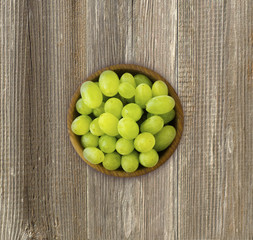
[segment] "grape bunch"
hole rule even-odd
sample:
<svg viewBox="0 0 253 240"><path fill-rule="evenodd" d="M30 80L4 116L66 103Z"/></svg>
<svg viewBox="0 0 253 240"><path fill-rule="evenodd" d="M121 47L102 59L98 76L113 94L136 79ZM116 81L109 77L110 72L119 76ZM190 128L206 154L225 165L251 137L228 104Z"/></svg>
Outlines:
<svg viewBox="0 0 253 240"><path fill-rule="evenodd" d="M88 81L83 83L80 90L81 97L76 103L76 110L80 115L74 119L71 125L71 129L73 133L81 137L81 143L84 148L83 152L84 158L93 164L102 164L105 169L113 171L121 167L126 172L133 172L137 170L140 164L144 167L153 167L158 163L159 159L158 152L165 150L173 141L176 135L176 130L173 126L168 124L175 118L175 101L168 93L167 85L163 81L159 80L152 83L149 78L141 74L133 75L129 73L124 73L120 78L114 71L106 70L99 77L98 82Z"/></svg>

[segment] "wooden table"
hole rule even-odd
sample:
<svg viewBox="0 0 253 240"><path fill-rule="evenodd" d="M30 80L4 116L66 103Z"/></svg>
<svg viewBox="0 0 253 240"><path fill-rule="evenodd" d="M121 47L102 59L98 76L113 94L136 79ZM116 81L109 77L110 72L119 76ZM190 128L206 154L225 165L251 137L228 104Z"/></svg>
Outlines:
<svg viewBox="0 0 253 240"><path fill-rule="evenodd" d="M214 1L152 0L127 1L71 0L3 0L0 4L0 79L0 156L1 160L0 171L1 184L0 193L0 240L55 239L77 240L81 239L104 240L215 239L253 239L253 60L253 2L249 0ZM185 116L184 134L178 149L167 163L157 170L145 176L128 179L113 178L95 171L82 162L70 144L66 127L66 116L71 97L77 87L88 75L102 67L118 63L133 63L149 67L168 79L181 98Z"/></svg>

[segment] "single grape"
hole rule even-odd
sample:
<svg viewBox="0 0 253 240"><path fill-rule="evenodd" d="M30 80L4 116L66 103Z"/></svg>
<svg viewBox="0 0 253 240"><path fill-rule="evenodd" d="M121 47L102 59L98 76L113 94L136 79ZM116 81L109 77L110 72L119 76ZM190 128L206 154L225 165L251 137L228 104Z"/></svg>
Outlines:
<svg viewBox="0 0 253 240"><path fill-rule="evenodd" d="M158 163L159 157L158 153L153 149L149 151L144 153L140 153L139 158L140 163L145 167L153 167Z"/></svg>
<svg viewBox="0 0 253 240"><path fill-rule="evenodd" d="M123 118L119 120L118 125L118 131L120 135L124 138L128 140L132 140L133 139L138 135L139 131L139 127L137 123L131 118L130 118L126 117L128 118Z"/></svg>
<svg viewBox="0 0 253 240"><path fill-rule="evenodd" d="M128 99L132 99L130 98L134 97L135 93L135 89L131 84L127 82L122 82L124 83L120 83L119 87L119 91L118 89L120 95L125 98Z"/></svg>
<svg viewBox="0 0 253 240"><path fill-rule="evenodd" d="M92 121L90 117L86 115L81 115L79 116L72 122L71 127L72 132L77 135L82 135L86 134L89 130L90 125L91 121Z"/></svg>
<svg viewBox="0 0 253 240"><path fill-rule="evenodd" d="M161 131L158 132L155 136L155 144L154 149L159 152L166 149L173 141L176 135L176 131L174 127L169 125L163 127Z"/></svg>
<svg viewBox="0 0 253 240"><path fill-rule="evenodd" d="M101 129L98 122L98 118L96 118L91 122L90 127L90 131L93 135L98 136L100 136L104 134L104 133Z"/></svg>
<svg viewBox="0 0 253 240"><path fill-rule="evenodd" d="M102 92L103 98L103 102L105 102L110 98L106 96L105 96ZM99 82L94 82L98 87L99 87Z"/></svg>
<svg viewBox="0 0 253 240"><path fill-rule="evenodd" d="M115 170L119 168L121 164L121 156L116 152L112 152L114 153L109 153L105 155L104 160L102 163L103 167L107 169L108 170Z"/></svg>
<svg viewBox="0 0 253 240"><path fill-rule="evenodd" d="M104 107L106 113L107 112L112 114L119 119L120 117L121 119L121 112L123 107L123 103L117 98L111 98L107 100Z"/></svg>
<svg viewBox="0 0 253 240"><path fill-rule="evenodd" d="M87 81L83 83L80 90L82 98L85 104L89 107L93 109L98 107L101 105L103 98L101 90L99 88L94 82L90 81Z"/></svg>
<svg viewBox="0 0 253 240"><path fill-rule="evenodd" d="M154 147L155 143L155 138L151 133L145 132L140 134L135 138L134 143L135 149L140 152L147 152L151 150Z"/></svg>
<svg viewBox="0 0 253 240"><path fill-rule="evenodd" d="M150 87L149 86L149 85L143 83L139 85L138 85L136 89L135 96L135 100L136 104L138 104L141 108L145 108L146 107L146 103L152 98L152 91Z"/></svg>
<svg viewBox="0 0 253 240"><path fill-rule="evenodd" d="M117 94L118 92L119 84L119 80L118 75L114 72L110 70L105 70L107 71L102 72L99 78L99 86L102 92L105 96L111 97Z"/></svg>
<svg viewBox="0 0 253 240"><path fill-rule="evenodd" d="M168 123L174 119L175 115L176 114L174 109L171 110L171 111L164 114L160 114L158 115L150 113L147 114L147 118L149 118L153 116L158 116L162 117L164 121L164 125Z"/></svg>
<svg viewBox="0 0 253 240"><path fill-rule="evenodd" d="M163 118L164 122L164 124L166 124L173 120L175 118L175 114L176 114L174 109L171 110L171 111L164 114L158 115L161 116Z"/></svg>
<svg viewBox="0 0 253 240"><path fill-rule="evenodd" d="M121 165L124 171L127 172L133 172L137 170L139 165L139 154L135 151L133 151L133 152L127 155L122 156L121 161Z"/></svg>
<svg viewBox="0 0 253 240"><path fill-rule="evenodd" d="M99 148L105 153L111 153L115 151L116 145L116 138L111 136L105 135L104 135L99 138Z"/></svg>
<svg viewBox="0 0 253 240"><path fill-rule="evenodd" d="M83 115L89 115L92 111L92 109L87 106L84 102L82 98L80 98L76 103L76 108L77 112Z"/></svg>
<svg viewBox="0 0 253 240"><path fill-rule="evenodd" d="M164 123L163 119L159 116L155 115L157 116L153 116L147 119L142 123L140 128L141 132L148 132L154 135L155 134L159 132L163 127Z"/></svg>
<svg viewBox="0 0 253 240"><path fill-rule="evenodd" d="M100 150L98 148L92 147L88 147L83 150L83 155L85 159L89 161L89 162L93 164L97 164L101 163L104 159L104 153Z"/></svg>
<svg viewBox="0 0 253 240"><path fill-rule="evenodd" d="M166 84L167 83L162 82L164 81L158 80L157 82L156 80L152 86L152 91L153 97L163 95L168 95L168 88Z"/></svg>
<svg viewBox="0 0 253 240"><path fill-rule="evenodd" d="M162 114L166 113L170 111L174 108L175 104L175 102L173 98L172 97L163 95L164 96L159 96L151 98L147 103L146 106L147 113L148 112L155 114Z"/></svg>
<svg viewBox="0 0 253 240"><path fill-rule="evenodd" d="M121 154L122 155L127 155L131 153L134 149L134 145L133 140L129 140L122 138L120 138L116 143L116 148L117 152Z"/></svg>
<svg viewBox="0 0 253 240"><path fill-rule="evenodd" d="M135 89L136 86L135 80L132 74L128 73L125 73L121 76L120 81L121 83L126 82L130 83Z"/></svg>
<svg viewBox="0 0 253 240"><path fill-rule="evenodd" d="M98 121L100 127L102 131L106 134L110 136L117 136L118 134L118 128L117 128L119 120L118 122L118 120L113 114L109 113L106 112L106 113L101 114Z"/></svg>
<svg viewBox="0 0 253 240"><path fill-rule="evenodd" d="M137 86L143 83L144 83L150 86L151 88L152 84L152 83L149 78L142 74L138 74L134 76L135 81Z"/></svg>
<svg viewBox="0 0 253 240"><path fill-rule="evenodd" d="M103 101L100 106L97 108L93 109L93 114L95 117L99 117L101 114L105 112L104 108L105 104Z"/></svg>
<svg viewBox="0 0 253 240"><path fill-rule="evenodd" d="M89 147L97 147L98 145L98 136L93 135L91 132L89 132L87 133L81 137L81 143L84 148Z"/></svg>
<svg viewBox="0 0 253 240"><path fill-rule="evenodd" d="M122 110L122 113L121 113L123 117L129 117L136 121L138 121L142 116L143 112L142 108L138 105L134 103L130 103L126 105L125 105Z"/></svg>

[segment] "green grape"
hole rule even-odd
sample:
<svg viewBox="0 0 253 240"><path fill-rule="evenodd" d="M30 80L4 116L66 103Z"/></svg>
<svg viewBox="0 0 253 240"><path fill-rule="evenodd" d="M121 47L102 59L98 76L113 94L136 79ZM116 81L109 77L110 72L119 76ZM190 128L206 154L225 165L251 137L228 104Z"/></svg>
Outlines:
<svg viewBox="0 0 253 240"><path fill-rule="evenodd" d="M142 74L138 74L134 76L135 81L137 86L143 83L149 85L151 87L152 87L152 83L149 78Z"/></svg>
<svg viewBox="0 0 253 240"><path fill-rule="evenodd" d="M89 115L92 111L92 109L87 106L84 102L82 98L80 98L76 103L76 108L77 112L83 115Z"/></svg>
<svg viewBox="0 0 253 240"><path fill-rule="evenodd" d="M171 111L164 114L157 115L159 116L163 118L164 122L164 125L168 123L174 119L175 115L175 111L174 109L172 110ZM148 113L147 116L147 118L150 118L152 116L158 116L154 114L150 113Z"/></svg>
<svg viewBox="0 0 253 240"><path fill-rule="evenodd" d="M125 98L128 99L132 99L130 98L134 97L135 93L135 89L130 83L126 82L122 83L119 86L119 90L118 90L120 95Z"/></svg>
<svg viewBox="0 0 253 240"><path fill-rule="evenodd" d="M147 113L148 112L155 114L162 114L166 113L170 111L174 108L175 104L175 102L173 98L169 96L166 96L162 95L164 96L159 96L151 98L147 103L146 106Z"/></svg>
<svg viewBox="0 0 253 240"><path fill-rule="evenodd" d="M89 107L93 109L98 107L101 105L103 98L101 90L99 88L94 82L90 81L87 81L83 83L80 90L82 98L85 104Z"/></svg>
<svg viewBox="0 0 253 240"><path fill-rule="evenodd" d="M166 124L173 120L175 118L175 114L176 114L174 109L171 110L171 111L164 114L158 115L161 116L163 118L164 122L164 124Z"/></svg>
<svg viewBox="0 0 253 240"><path fill-rule="evenodd" d="M113 114L109 113L106 112L106 113L101 114L98 121L100 127L102 131L106 134L110 136L117 136L118 134L118 130L117 128L119 120L118 122L118 120Z"/></svg>
<svg viewBox="0 0 253 240"><path fill-rule="evenodd" d="M141 83L143 84L138 85L136 89L135 96L135 100L136 104L138 104L141 108L145 108L146 107L146 103L152 98L152 91L150 87L148 86L150 85L145 84Z"/></svg>
<svg viewBox="0 0 253 240"><path fill-rule="evenodd" d="M91 122L90 127L90 131L93 135L98 136L100 136L104 134L104 133L101 129L98 122L98 118L96 118Z"/></svg>
<svg viewBox="0 0 253 240"><path fill-rule="evenodd" d="M130 118L126 117L128 118L123 118L119 120L118 125L118 131L120 135L124 138L128 140L132 140L133 139L138 135L139 131L139 127L137 123L131 118Z"/></svg>
<svg viewBox="0 0 253 240"><path fill-rule="evenodd" d="M104 108L105 104L103 101L100 106L97 108L93 109L93 114L95 117L99 117L101 114L105 112Z"/></svg>
<svg viewBox="0 0 253 240"><path fill-rule="evenodd" d="M142 153L140 153L139 158L140 163L145 167L153 167L158 163L159 157L158 153L153 149L148 152Z"/></svg>
<svg viewBox="0 0 253 240"><path fill-rule="evenodd" d="M155 138L151 133L145 132L140 134L139 134L134 141L134 145L136 150L140 152L147 152L151 150L154 147L155 143Z"/></svg>
<svg viewBox="0 0 253 240"><path fill-rule="evenodd" d="M90 132L87 133L81 137L81 143L84 148L89 147L97 147L98 145L98 136L94 135Z"/></svg>
<svg viewBox="0 0 253 240"><path fill-rule="evenodd" d="M126 82L130 83L135 89L136 86L135 80L132 74L128 73L125 73L121 76L120 81L121 83Z"/></svg>
<svg viewBox="0 0 253 240"><path fill-rule="evenodd" d="M89 130L90 125L91 121L92 121L90 117L86 115L81 115L79 116L72 122L71 127L72 132L77 135L82 135L86 134Z"/></svg>
<svg viewBox="0 0 253 240"><path fill-rule="evenodd" d="M120 117L121 119L121 112L123 107L123 103L117 98L111 98L107 100L104 107L105 108L105 112L111 113L112 114L119 119Z"/></svg>
<svg viewBox="0 0 253 240"><path fill-rule="evenodd" d="M173 141L176 135L176 131L174 127L169 125L163 127L161 131L158 132L155 136L155 144L154 149L159 152L166 149Z"/></svg>
<svg viewBox="0 0 253 240"><path fill-rule="evenodd" d="M103 102L105 102L110 98L106 96L105 96L102 92L103 98ZM99 88L99 82L95 82L95 83Z"/></svg>
<svg viewBox="0 0 253 240"><path fill-rule="evenodd" d="M104 135L99 138L99 148L105 153L111 153L115 151L116 147L116 138L111 136L105 135Z"/></svg>
<svg viewBox="0 0 253 240"><path fill-rule="evenodd" d="M148 132L154 135L155 134L159 132L163 127L164 123L163 119L159 116L155 115L157 116L153 116L147 119L142 123L140 128L141 132Z"/></svg>
<svg viewBox="0 0 253 240"><path fill-rule="evenodd" d="M122 110L122 116L125 117L129 117L135 120L136 121L137 121L142 117L143 111L140 106L134 103L130 103L126 105L125 105Z"/></svg>
<svg viewBox="0 0 253 240"><path fill-rule="evenodd" d="M134 145L133 140L129 140L122 138L120 138L116 143L116 148L117 152L121 154L122 155L127 155L131 153L134 149Z"/></svg>
<svg viewBox="0 0 253 240"><path fill-rule="evenodd" d="M104 159L104 153L102 151L95 147L88 147L83 150L83 155L85 159L89 161L89 162L93 164L97 164L101 163Z"/></svg>
<svg viewBox="0 0 253 240"><path fill-rule="evenodd" d="M102 163L103 167L107 169L108 170L115 170L119 168L121 164L121 156L116 152L112 152L114 153L109 153L105 155L104 161Z"/></svg>
<svg viewBox="0 0 253 240"><path fill-rule="evenodd" d="M122 156L121 161L121 165L124 171L127 172L133 172L137 170L139 165L139 154L135 151L133 151L133 152L127 155Z"/></svg>
<svg viewBox="0 0 253 240"><path fill-rule="evenodd" d="M152 87L152 91L153 97L163 95L168 95L168 88L166 84L167 83L162 82L164 81L159 80L157 81L155 81Z"/></svg>
<svg viewBox="0 0 253 240"><path fill-rule="evenodd" d="M99 78L99 86L101 90L104 95L110 97L116 95L118 92L119 84L119 80L118 75L114 72L110 70L105 70L107 71L102 72Z"/></svg>

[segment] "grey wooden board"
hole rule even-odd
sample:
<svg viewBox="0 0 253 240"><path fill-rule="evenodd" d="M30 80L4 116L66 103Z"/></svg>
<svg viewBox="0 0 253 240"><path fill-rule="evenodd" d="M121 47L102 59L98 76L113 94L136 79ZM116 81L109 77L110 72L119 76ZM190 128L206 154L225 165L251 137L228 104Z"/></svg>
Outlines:
<svg viewBox="0 0 253 240"><path fill-rule="evenodd" d="M181 0L137 1L93 1L83 0L71 1L7 0L0 2L0 169L0 240L34 239L167 239L253 239L253 209L253 103L252 50L253 44L252 1L185 1ZM82 162L70 144L66 128L66 115L71 96L80 83L91 73L102 67L118 63L136 63L150 68L165 76L179 94L185 112L185 125L184 134L177 151L165 165L148 175L130 179L120 179L104 175L95 171Z"/></svg>
<svg viewBox="0 0 253 240"><path fill-rule="evenodd" d="M186 1L180 1L178 7L179 14L178 25L178 91L184 106L185 118L185 126L184 137L178 150L178 239L253 239L252 223L253 219L253 193L252 184L253 166L252 162L253 158L253 133L252 128L253 118L252 42L253 31L252 16L252 1L197 1L193 3Z"/></svg>

